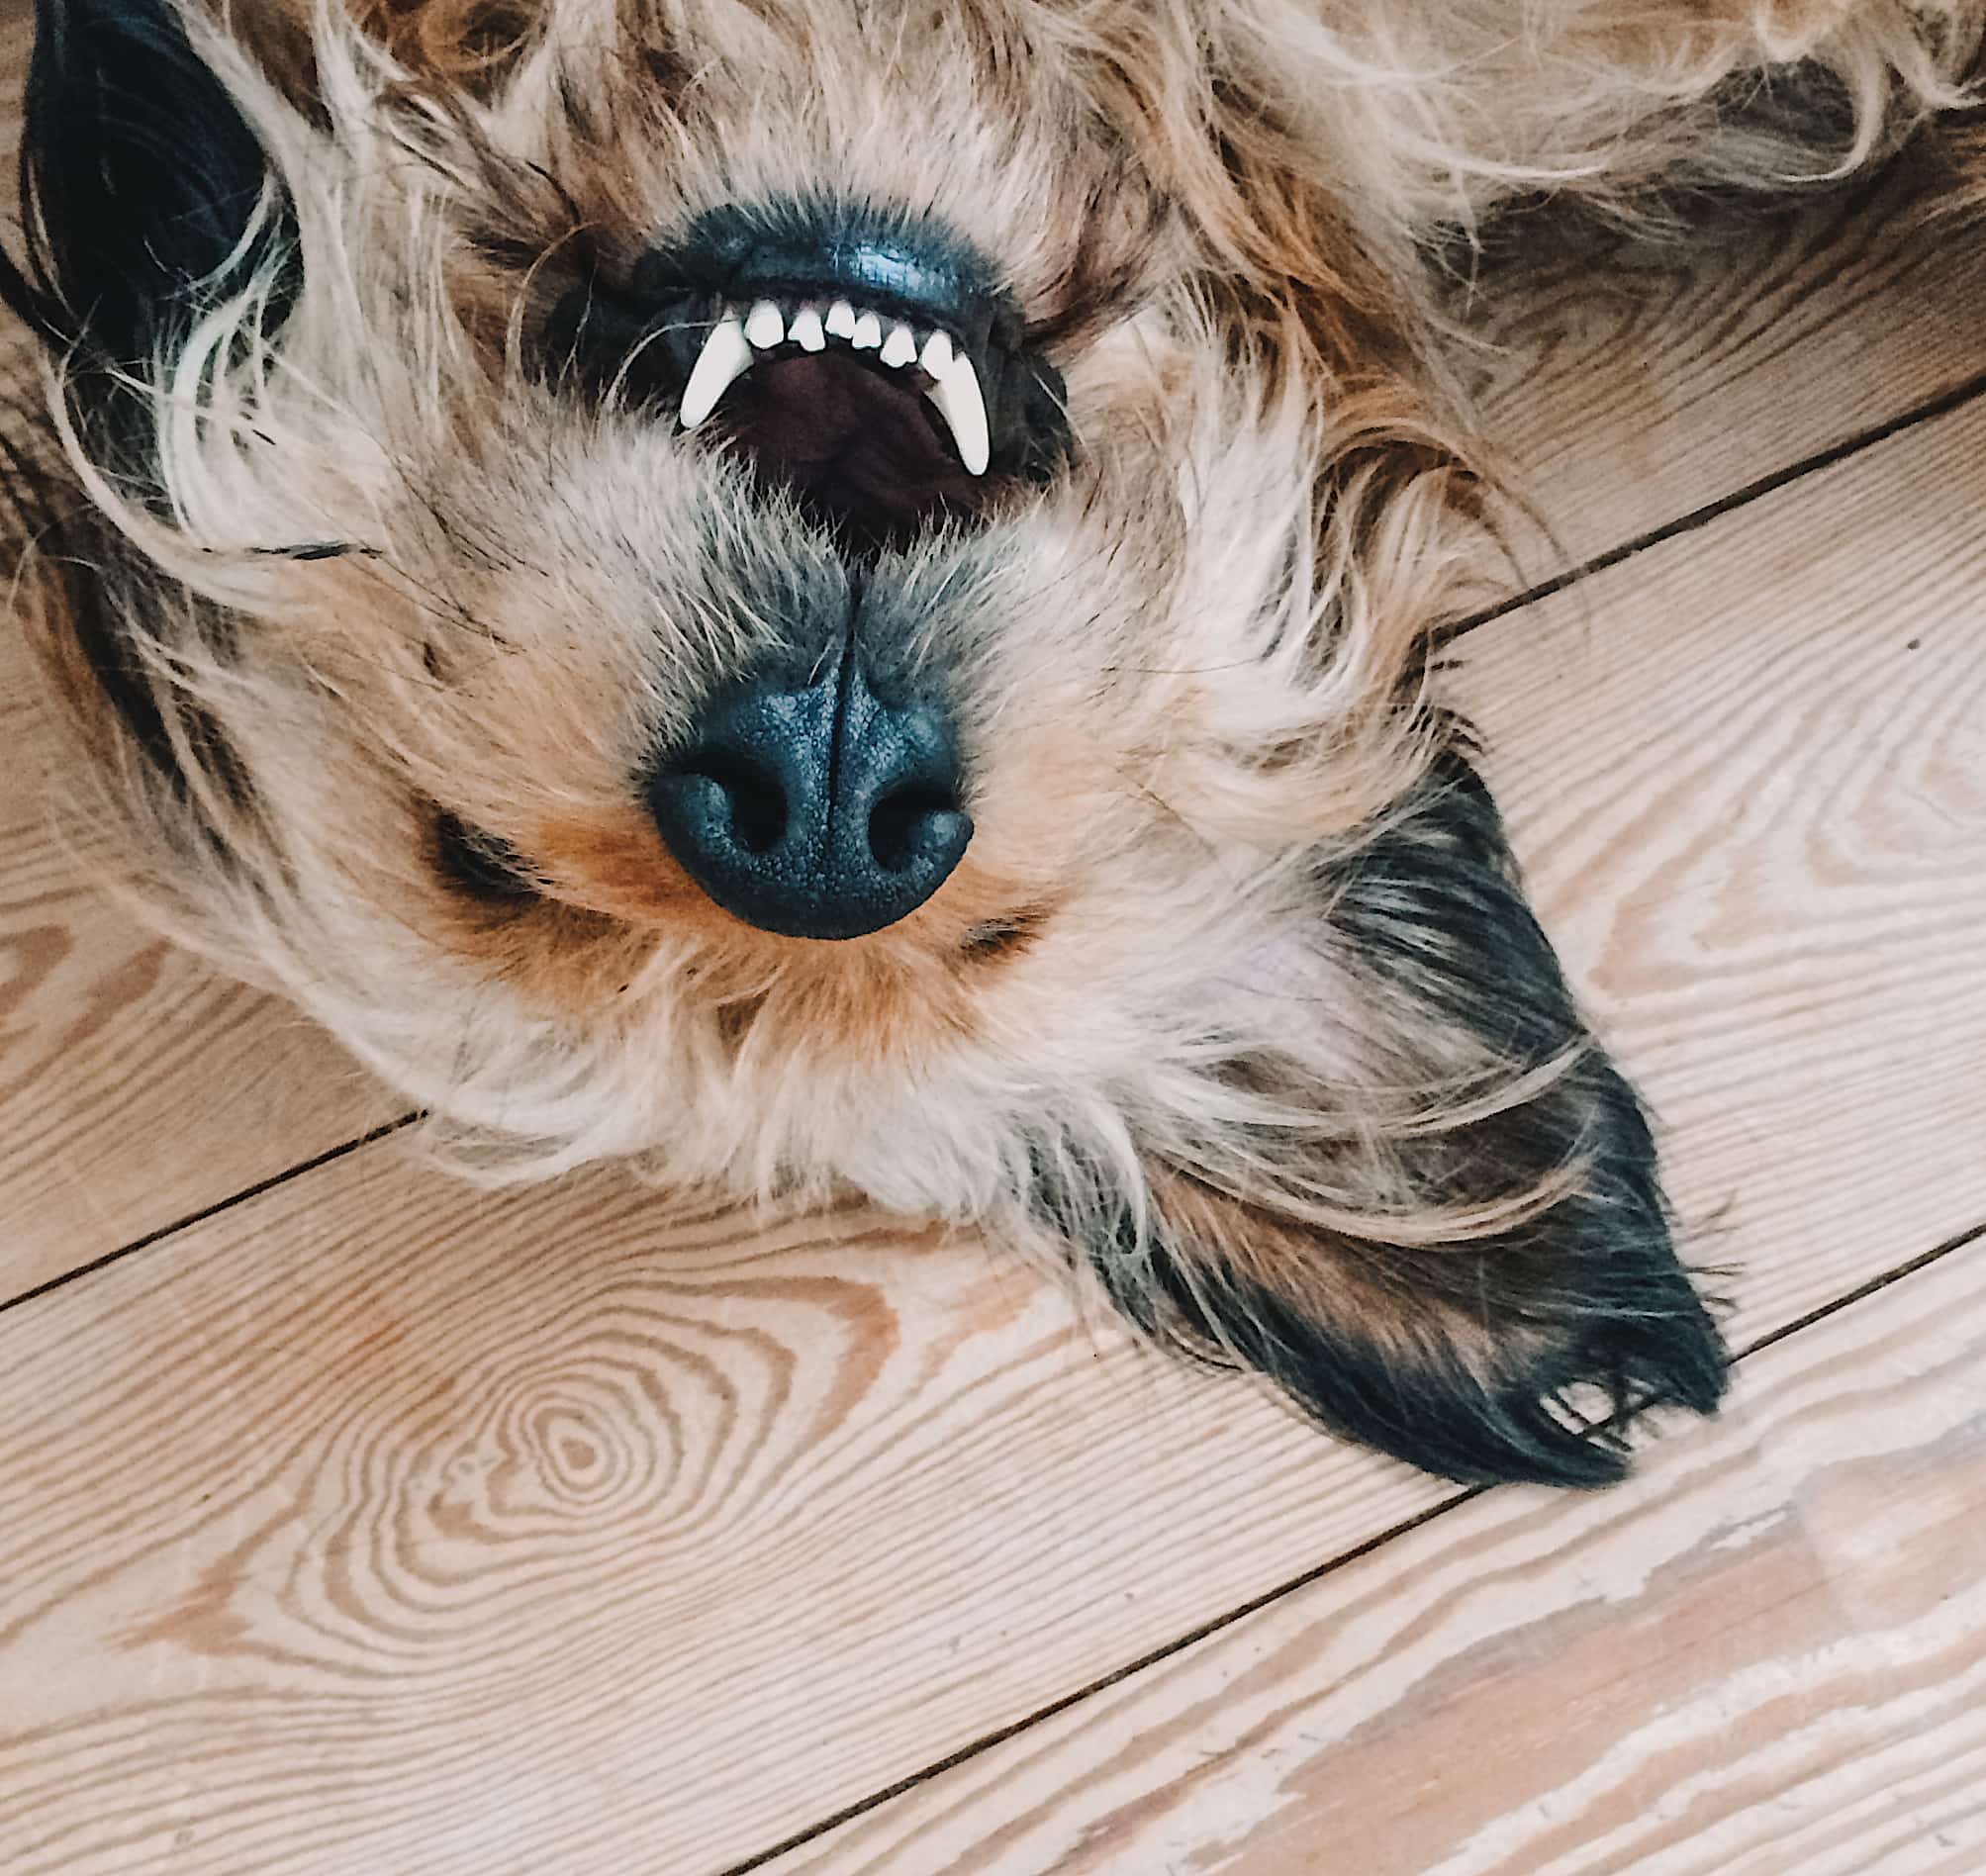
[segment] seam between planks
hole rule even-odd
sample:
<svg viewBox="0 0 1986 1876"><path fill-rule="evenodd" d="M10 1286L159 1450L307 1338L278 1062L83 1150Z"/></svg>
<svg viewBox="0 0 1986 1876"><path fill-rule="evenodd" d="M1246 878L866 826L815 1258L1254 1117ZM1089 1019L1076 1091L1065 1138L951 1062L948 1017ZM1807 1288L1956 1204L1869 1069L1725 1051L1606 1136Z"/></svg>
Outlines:
<svg viewBox="0 0 1986 1876"><path fill-rule="evenodd" d="M1482 1485L1459 1489L1438 1503L1334 1555L1072 1691L984 1735L741 1861L723 1867L716 1876L744 1876L898 1798L1042 1723L1141 1673L1242 1620L1307 1588L1397 1539L1420 1529L1494 1489ZM1985 1220L1751 1341L1731 1358L1734 1367L1756 1355L1858 1304L1968 1246L1986 1241Z"/></svg>
<svg viewBox="0 0 1986 1876"><path fill-rule="evenodd" d="M424 1116L409 1112L281 1170L209 1204L167 1222L81 1264L0 1301L0 1315L93 1274L224 1213L408 1129Z"/></svg>
<svg viewBox="0 0 1986 1876"><path fill-rule="evenodd" d="M1956 412L1986 393L1986 371L1980 371L1942 393L1745 484L1731 492L1586 559L1443 628L1441 636L1446 643L1557 595L1669 541L1698 530L1801 479L1833 467L1890 439Z"/></svg>

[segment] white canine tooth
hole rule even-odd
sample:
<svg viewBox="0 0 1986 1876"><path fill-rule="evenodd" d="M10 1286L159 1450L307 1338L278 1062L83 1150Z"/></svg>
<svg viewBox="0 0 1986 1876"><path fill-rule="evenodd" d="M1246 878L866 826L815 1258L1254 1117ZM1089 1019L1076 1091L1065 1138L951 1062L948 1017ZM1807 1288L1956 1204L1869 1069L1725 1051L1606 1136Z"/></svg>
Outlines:
<svg viewBox="0 0 1986 1876"><path fill-rule="evenodd" d="M847 340L851 339L856 329L856 317L852 305L845 300L837 300L830 305L825 320L825 333Z"/></svg>
<svg viewBox="0 0 1986 1876"><path fill-rule="evenodd" d="M948 368L925 393L947 422L966 469L975 476L984 474L990 462L990 437L988 416L977 374L970 357L959 353Z"/></svg>
<svg viewBox="0 0 1986 1876"><path fill-rule="evenodd" d="M680 411L680 420L683 429L695 429L708 418L733 382L753 365L754 355L752 346L735 313L727 313L717 323L707 337L685 389Z"/></svg>
<svg viewBox="0 0 1986 1876"><path fill-rule="evenodd" d="M804 351L815 352L821 351L826 343L820 314L812 308L805 308L796 315L788 330L788 336Z"/></svg>
<svg viewBox="0 0 1986 1876"><path fill-rule="evenodd" d="M924 344L919 360L922 369L934 378L943 378L951 368L954 356L953 346L948 334L942 330L934 330Z"/></svg>
<svg viewBox="0 0 1986 1876"><path fill-rule="evenodd" d="M754 306L744 324L744 334L754 348L762 350L775 348L782 343L786 335L784 319L778 306L769 301L761 301Z"/></svg>
<svg viewBox="0 0 1986 1876"><path fill-rule="evenodd" d="M880 318L873 312L863 312L856 321L849 341L854 348L860 350L875 349L881 344L883 335Z"/></svg>
<svg viewBox="0 0 1986 1876"><path fill-rule="evenodd" d="M898 323L891 331L881 350L882 363L898 369L917 358L917 346L909 326Z"/></svg>

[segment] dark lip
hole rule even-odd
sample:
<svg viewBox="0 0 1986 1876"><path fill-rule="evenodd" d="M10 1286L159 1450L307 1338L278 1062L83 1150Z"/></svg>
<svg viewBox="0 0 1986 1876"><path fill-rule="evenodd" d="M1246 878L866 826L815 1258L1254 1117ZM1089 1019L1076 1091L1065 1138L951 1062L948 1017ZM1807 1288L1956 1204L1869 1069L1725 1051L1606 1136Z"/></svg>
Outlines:
<svg viewBox="0 0 1986 1876"><path fill-rule="evenodd" d="M629 281L635 296L652 302L695 297L738 301L760 298L839 296L912 322L944 326L979 354L993 348L1010 355L1025 350L1025 327L1017 305L977 250L933 219L864 203L818 198L757 205L728 204L695 218L677 236L642 257Z"/></svg>
<svg viewBox="0 0 1986 1876"><path fill-rule="evenodd" d="M1062 377L1030 340L1020 308L984 256L936 219L863 202L816 197L781 202L731 204L704 213L640 256L617 280L601 270L573 287L554 308L543 342L554 367L632 400L676 404L712 325L725 313L767 298L781 304L839 299L921 328L942 327L973 359L987 405L992 450L988 481L1047 482L1073 453Z"/></svg>

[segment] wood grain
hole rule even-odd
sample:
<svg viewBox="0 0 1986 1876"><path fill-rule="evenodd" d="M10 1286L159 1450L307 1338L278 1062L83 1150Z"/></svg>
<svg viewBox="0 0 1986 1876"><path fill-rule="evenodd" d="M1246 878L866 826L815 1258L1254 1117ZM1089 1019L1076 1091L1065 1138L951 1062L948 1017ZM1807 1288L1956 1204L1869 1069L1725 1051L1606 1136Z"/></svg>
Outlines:
<svg viewBox="0 0 1986 1876"><path fill-rule="evenodd" d="M1490 750L1487 766L1544 921L1607 1038L1653 1100L1671 1151L1670 1189L1704 1261L1742 1266L1735 1334L1741 1343L1809 1306L1831 1259L1843 1289L1859 1280L1877 1244L1901 1259L1986 1219L1986 405L1975 404L1751 505L1730 522L1673 540L1466 640L1463 693Z"/></svg>
<svg viewBox="0 0 1986 1876"><path fill-rule="evenodd" d="M1246 1872L1246 1876L1569 1876L1635 1870L1669 1876L1843 1876L1986 1867L1986 1587L1978 1537L1986 1512L1986 1245L1960 1251L1749 1360L1724 1420L1666 1439L1630 1486L1588 1498L1514 1489L1485 1494L767 1866L767 1876L866 1872Z"/></svg>
<svg viewBox="0 0 1986 1876"><path fill-rule="evenodd" d="M304 1870L710 1870L755 1854L1441 1502L1444 1488L1306 1434L1243 1384L1186 1374L1076 1321L1059 1293L968 1244L926 1242L864 1219L668 1221L655 1199L600 1175L527 1196L468 1196L380 1150L344 1160L0 1319L0 1835L21 1871L257 1866ZM1521 838L1590 979L1621 1022L1645 1020L1683 1191L1741 1198L1714 1249L1737 1265L1741 1334L1779 1326L1981 1216L1986 761L1976 610L1986 530L1966 479L1986 444L1985 405L1919 428L1622 568L1604 631L1506 619L1473 647L1470 692L1521 807ZM1629 1637L1610 1671L1640 1672L1653 1642Z"/></svg>
<svg viewBox="0 0 1986 1876"><path fill-rule="evenodd" d="M1518 527L1513 540L1520 580L1539 581L1759 481L1973 382L1986 368L1986 244L1947 226L1929 227L1921 211L1936 182L1923 163L1907 158L1871 180L1794 207L1734 206L1702 216L1683 238L1647 238L1577 221L1527 225L1458 302L1481 350L1467 376L1488 436L1537 505L1548 531Z"/></svg>
<svg viewBox="0 0 1986 1876"><path fill-rule="evenodd" d="M7 785L0 789L0 1302L377 1125L400 1108L324 1036L284 1005L227 982L152 935L94 886L52 811L48 768L53 742L19 635L0 629L0 748L7 750Z"/></svg>

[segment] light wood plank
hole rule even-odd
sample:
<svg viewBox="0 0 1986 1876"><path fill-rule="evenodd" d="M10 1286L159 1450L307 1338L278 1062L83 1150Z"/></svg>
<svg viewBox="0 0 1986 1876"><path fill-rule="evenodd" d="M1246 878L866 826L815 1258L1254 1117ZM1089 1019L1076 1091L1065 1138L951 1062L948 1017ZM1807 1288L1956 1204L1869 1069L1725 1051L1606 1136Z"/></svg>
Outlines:
<svg viewBox="0 0 1986 1876"><path fill-rule="evenodd" d="M1974 380L1986 367L1986 331L1970 314L1986 295L1986 245L1922 216L1936 179L1910 155L1879 176L1796 207L1735 206L1703 217L1684 237L1653 237L1548 217L1498 240L1498 253L1460 304L1483 351L1465 374L1487 432L1522 490L1535 496L1549 534L1519 524L1513 542L1523 580L1541 580L1874 428Z"/></svg>
<svg viewBox="0 0 1986 1876"><path fill-rule="evenodd" d="M1755 504L1717 527L1677 539L1466 640L1464 695L1489 746L1488 768L1541 915L1607 1038L1652 1099L1672 1146L1670 1190L1705 1262L1742 1264L1740 1341L1808 1307L1831 1261L1844 1289L1860 1279L1877 1241L1907 1256L1986 1219L1986 578L1977 469L1986 448L1986 407L1975 405Z"/></svg>
<svg viewBox="0 0 1986 1876"><path fill-rule="evenodd" d="M1664 1442L1629 1487L1586 1499L1518 1488L1487 1494L770 1864L767 1876L866 1872L1245 1872L1247 1876L1557 1876L1630 1870L1672 1876L1843 1876L1986 1867L1986 1584L1978 1539L1986 1513L1986 1250L1960 1251L1750 1360L1725 1419Z"/></svg>
<svg viewBox="0 0 1986 1876"><path fill-rule="evenodd" d="M235 985L151 934L96 889L53 814L48 773L54 742L18 634L0 629L0 748L7 750L7 784L0 788L0 1302L367 1130L403 1108L315 1028L275 1000Z"/></svg>
<svg viewBox="0 0 1986 1876"><path fill-rule="evenodd" d="M213 1870L282 1855L289 1869L709 1869L754 1853L1438 1502L1444 1489L1302 1432L1246 1387L1167 1366L1074 1322L1061 1295L969 1245L921 1244L857 1217L757 1232L739 1220L669 1226L653 1200L601 1175L533 1195L466 1196L380 1151L351 1158L0 1321L0 1672L12 1722L0 1743L0 1834L24 1869L150 1868L181 1842ZM1980 1037L1986 1036L1986 752L1977 604L1986 528L1964 479L1986 446L1986 406L1923 428L1616 572L1606 633L1495 626L1474 653L1474 703L1494 727L1534 860L1587 974L1655 1056L1684 1192L1742 1198L1715 1250L1739 1263L1740 1335L1774 1327L1982 1216Z"/></svg>
<svg viewBox="0 0 1986 1876"><path fill-rule="evenodd" d="M951 1727L976 1727L990 1674L1038 1682L1030 1635L1084 1636L1147 1593L1166 1632L1199 1607L1199 1572L1146 1563L1155 1515L1217 1556L1222 1509L1172 1456L1228 1429L1253 1484L1281 1476L1308 1499L1296 1517L1347 1537L1369 1526L1373 1495L1430 1489L1333 1452L1258 1402L1079 1332L1058 1293L974 1250L892 1236L869 1218L758 1230L741 1220L672 1229L653 1198L602 1178L470 1204L421 1172L354 1158L0 1319L0 1833L14 1870L142 1868L196 1845L203 1869L250 1866L280 1843L289 1869L707 1868L926 1744L932 1701ZM1342 1494L1302 1491L1323 1462Z"/></svg>

